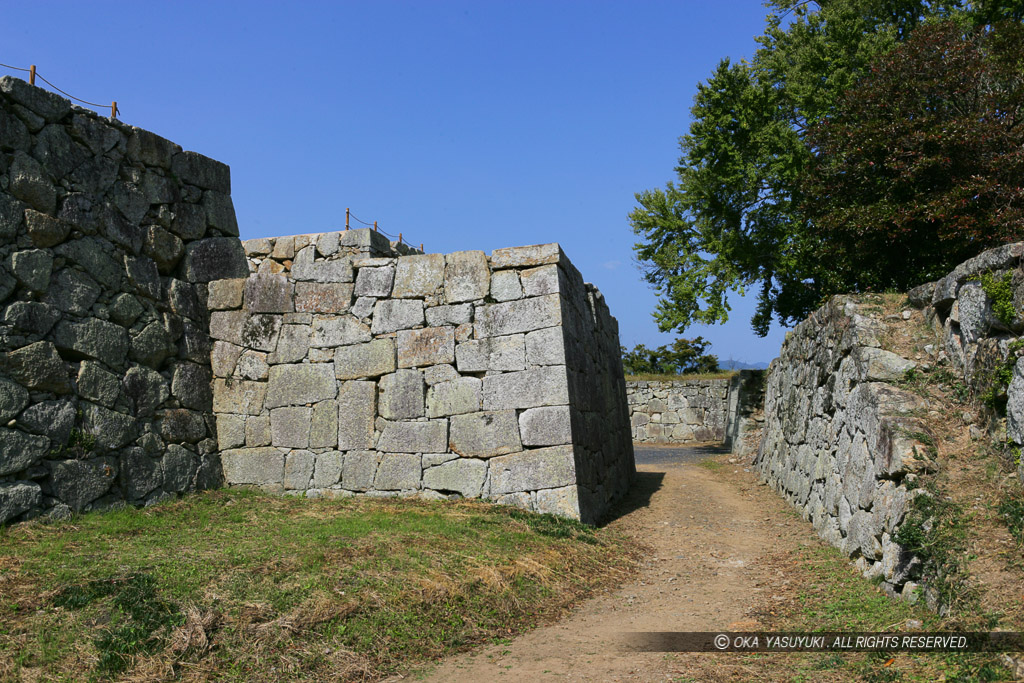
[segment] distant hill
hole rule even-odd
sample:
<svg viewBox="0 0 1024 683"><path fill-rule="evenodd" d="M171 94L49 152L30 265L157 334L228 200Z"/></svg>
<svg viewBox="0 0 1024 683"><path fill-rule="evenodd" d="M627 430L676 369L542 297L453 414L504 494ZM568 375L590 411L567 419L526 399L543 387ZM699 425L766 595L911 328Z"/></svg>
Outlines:
<svg viewBox="0 0 1024 683"><path fill-rule="evenodd" d="M747 363L742 361L730 360L719 361L719 367L724 370L758 369L764 369L768 368L769 364L768 362L763 362Z"/></svg>

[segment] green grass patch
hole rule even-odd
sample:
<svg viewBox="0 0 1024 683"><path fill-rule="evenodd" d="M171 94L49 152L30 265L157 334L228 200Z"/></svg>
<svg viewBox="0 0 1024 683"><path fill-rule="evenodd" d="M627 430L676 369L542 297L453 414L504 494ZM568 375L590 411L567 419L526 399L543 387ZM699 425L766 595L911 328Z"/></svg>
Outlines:
<svg viewBox="0 0 1024 683"><path fill-rule="evenodd" d="M0 531L0 681L40 675L45 680L102 680L191 677L238 681L371 679L402 671L495 638L505 638L548 619L598 587L631 571L631 551L619 536L567 520L476 502L444 503L358 499L332 501L285 498L234 490L201 493L147 509L90 514L59 522L33 521Z"/></svg>

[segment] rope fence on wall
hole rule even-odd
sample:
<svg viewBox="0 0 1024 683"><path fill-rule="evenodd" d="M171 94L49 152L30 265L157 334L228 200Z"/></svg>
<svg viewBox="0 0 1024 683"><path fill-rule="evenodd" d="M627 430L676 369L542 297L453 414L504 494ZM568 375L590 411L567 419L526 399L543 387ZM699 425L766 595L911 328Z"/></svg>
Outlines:
<svg viewBox="0 0 1024 683"><path fill-rule="evenodd" d="M32 65L27 69L6 64L0 63L0 67L23 72L29 73L29 83L35 86L37 77L42 81L58 92L75 101L92 107L104 109L110 108L110 117L116 119L118 114L121 113L116 100L109 105L85 101L70 94L56 86L38 73L36 65Z"/></svg>
<svg viewBox="0 0 1024 683"><path fill-rule="evenodd" d="M393 240L397 240L398 243L403 243L403 235L401 231L396 235L391 234L379 228L378 221L374 221L371 223L360 219L351 213L350 209L346 207L346 215L345 230L350 230L350 219L353 219L357 222L368 227L372 227L375 232L378 232ZM425 250L422 242L419 248L421 252Z"/></svg>

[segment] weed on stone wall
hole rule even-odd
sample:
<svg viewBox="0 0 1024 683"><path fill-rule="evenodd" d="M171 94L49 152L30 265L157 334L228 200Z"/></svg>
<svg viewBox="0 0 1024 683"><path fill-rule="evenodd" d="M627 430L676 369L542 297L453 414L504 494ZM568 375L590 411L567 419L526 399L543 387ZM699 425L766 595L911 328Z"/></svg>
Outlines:
<svg viewBox="0 0 1024 683"><path fill-rule="evenodd" d="M977 279L986 295L992 303L991 304L993 313L998 320L1009 328L1019 315L1013 302L1014 296L1011 271L1005 273L999 278L994 272L980 274Z"/></svg>
<svg viewBox="0 0 1024 683"><path fill-rule="evenodd" d="M892 539L915 555L922 563L922 583L925 598L933 608L938 608L940 612L959 611L976 600L973 590L967 584L966 558L964 554L967 538L966 515L962 505L945 496L933 478L923 482L923 492L915 497L903 522Z"/></svg>

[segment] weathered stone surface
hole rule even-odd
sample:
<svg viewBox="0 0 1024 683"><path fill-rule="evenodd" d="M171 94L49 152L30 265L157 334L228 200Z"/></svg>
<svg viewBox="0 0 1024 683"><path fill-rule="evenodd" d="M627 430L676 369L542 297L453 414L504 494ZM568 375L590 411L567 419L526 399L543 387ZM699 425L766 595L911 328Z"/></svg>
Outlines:
<svg viewBox="0 0 1024 683"><path fill-rule="evenodd" d="M400 257L397 261L392 297L401 298L426 297L433 294L440 289L444 281L445 257L440 254L426 254Z"/></svg>
<svg viewBox="0 0 1024 683"><path fill-rule="evenodd" d="M117 377L105 370L101 364L90 361L83 361L80 365L77 382L79 395L109 408L113 407L120 393L120 383Z"/></svg>
<svg viewBox="0 0 1024 683"><path fill-rule="evenodd" d="M858 370L863 381L892 381L902 379L907 371L916 367L915 363L889 351L875 348L862 347L857 349L856 359Z"/></svg>
<svg viewBox="0 0 1024 683"><path fill-rule="evenodd" d="M349 490L358 491L366 491L373 488L377 468L380 457L376 451L355 451L345 453L342 477L342 487Z"/></svg>
<svg viewBox="0 0 1024 683"><path fill-rule="evenodd" d="M40 341L8 353L7 367L11 377L20 384L30 389L60 393L70 392L70 384L67 370L54 345L50 342Z"/></svg>
<svg viewBox="0 0 1024 683"><path fill-rule="evenodd" d="M473 377L458 377L452 380L433 384L427 391L426 406L426 416L431 418L477 412L481 409L481 380Z"/></svg>
<svg viewBox="0 0 1024 683"><path fill-rule="evenodd" d="M354 289L352 283L326 283L298 282L295 288L295 310L319 313L341 314L349 310Z"/></svg>
<svg viewBox="0 0 1024 683"><path fill-rule="evenodd" d="M64 312L80 315L86 315L100 296L101 289L93 279L84 273L69 269L62 269L56 273L52 279L46 299L47 303L52 305ZM116 322L121 322L113 314ZM133 302L135 297L130 297Z"/></svg>
<svg viewBox="0 0 1024 683"><path fill-rule="evenodd" d="M335 398L337 389L332 366L328 364L294 364L292 365L275 365L270 368L269 379L265 403L267 408L312 403Z"/></svg>
<svg viewBox="0 0 1024 683"><path fill-rule="evenodd" d="M428 327L433 327L445 325L463 325L472 321L473 309L473 305L468 303L462 304L446 305L427 308L425 312L426 316L426 323Z"/></svg>
<svg viewBox="0 0 1024 683"><path fill-rule="evenodd" d="M182 278L190 282L206 282L229 278L244 278L248 276L249 270L244 251L236 238L228 237L212 237L191 242L186 246L185 253L181 263Z"/></svg>
<svg viewBox="0 0 1024 683"><path fill-rule="evenodd" d="M395 273L395 267L391 265L379 267L366 267L360 268L356 277L354 292L355 296L389 297L390 295Z"/></svg>
<svg viewBox="0 0 1024 683"><path fill-rule="evenodd" d="M1019 358L1015 364L1012 378L1007 391L1007 405L1006 409L1007 419L1007 436L1014 442L1019 444L1024 443L1024 358Z"/></svg>
<svg viewBox="0 0 1024 683"><path fill-rule="evenodd" d="M241 334L238 343L242 346L259 351L273 352L276 348L280 331L283 323L281 315L265 314L256 314L248 317L242 326ZM235 341L227 337L226 341ZM211 336L212 334L212 321L211 323Z"/></svg>
<svg viewBox="0 0 1024 683"><path fill-rule="evenodd" d="M77 512L84 510L86 506L107 492L115 480L117 473L117 462L112 456L87 460L65 460L56 462L51 465L50 478L50 486L55 496Z"/></svg>
<svg viewBox="0 0 1024 683"><path fill-rule="evenodd" d="M110 246L108 242L95 237L84 237L65 242L57 246L53 250L57 255L81 266L83 270L99 283L113 291L119 291L123 272L123 267L110 256Z"/></svg>
<svg viewBox="0 0 1024 683"><path fill-rule="evenodd" d="M229 342L219 341L215 341L210 355L211 361L211 368L215 377L232 377L238 360L242 351L241 347ZM285 334L282 331L282 340Z"/></svg>
<svg viewBox="0 0 1024 683"><path fill-rule="evenodd" d="M366 343L340 347L335 350L334 360L335 376L339 379L351 379L369 377L375 377L389 373L394 372L396 368L396 355L394 338L382 338Z"/></svg>
<svg viewBox="0 0 1024 683"><path fill-rule="evenodd" d="M225 414L217 415L216 423L218 447L222 450L240 447L246 445L245 436L245 416L241 415Z"/></svg>
<svg viewBox="0 0 1024 683"><path fill-rule="evenodd" d="M167 275L172 272L185 253L185 246L181 238L158 226L153 225L147 226L143 245L143 253L155 262L160 274Z"/></svg>
<svg viewBox="0 0 1024 683"><path fill-rule="evenodd" d="M0 422L5 423L20 413L28 403L29 399L29 392L14 382L0 377Z"/></svg>
<svg viewBox="0 0 1024 683"><path fill-rule="evenodd" d="M245 443L248 447L269 446L271 443L271 428L269 415L263 415L255 416L251 415L246 418L245 427Z"/></svg>
<svg viewBox="0 0 1024 683"><path fill-rule="evenodd" d="M173 174L184 182L204 189L213 190L226 194L230 194L230 171L227 165L195 152L187 151L182 151L173 155L171 162L171 170Z"/></svg>
<svg viewBox="0 0 1024 683"><path fill-rule="evenodd" d="M283 485L286 490L303 490L307 489L313 476L316 458L313 453L307 450L297 450L288 454L285 461Z"/></svg>
<svg viewBox="0 0 1024 683"><path fill-rule="evenodd" d="M252 313L286 313L295 310L293 286L285 275L277 274L253 274L246 280L244 299L246 309Z"/></svg>
<svg viewBox="0 0 1024 683"><path fill-rule="evenodd" d="M15 302L8 306L4 313L4 322L13 326L16 330L29 335L46 335L54 325L61 317L60 311L53 306L45 303L31 301L29 302Z"/></svg>
<svg viewBox="0 0 1024 683"><path fill-rule="evenodd" d="M258 485L280 484L283 480L284 468L284 454L276 448L262 448L231 449L222 451L221 456L225 482L230 485L239 485L243 484Z"/></svg>
<svg viewBox="0 0 1024 683"><path fill-rule="evenodd" d="M152 368L159 369L167 359L175 355L177 349L164 326L157 322L152 322L131 338L128 357L132 360Z"/></svg>
<svg viewBox="0 0 1024 683"><path fill-rule="evenodd" d="M8 190L14 196L40 212L52 215L56 210L56 192L53 185L47 178L39 162L22 152L16 152L9 170L10 183Z"/></svg>
<svg viewBox="0 0 1024 683"><path fill-rule="evenodd" d="M171 492L184 492L194 488L194 481L199 462L197 456L189 450L179 445L174 444L167 446L167 450L163 459L164 489Z"/></svg>
<svg viewBox="0 0 1024 683"><path fill-rule="evenodd" d="M203 411L210 411L212 407L212 394L211 387L212 377L210 369L199 364L183 362L175 365L171 387L171 393L183 407Z"/></svg>
<svg viewBox="0 0 1024 683"><path fill-rule="evenodd" d="M377 446L379 451L392 453L434 453L446 451L448 426L447 420L432 420L424 422L389 422L384 429Z"/></svg>
<svg viewBox="0 0 1024 683"><path fill-rule="evenodd" d="M259 415L263 409L268 387L268 383L237 380L218 379L214 379L213 410L216 414L229 413Z"/></svg>
<svg viewBox="0 0 1024 683"><path fill-rule="evenodd" d="M249 315L244 311L213 311L210 316L210 334L212 338L225 341L237 346L242 345L242 331Z"/></svg>
<svg viewBox="0 0 1024 683"><path fill-rule="evenodd" d="M424 415L424 385L421 373L417 370L398 370L382 377L379 383L378 409L380 416L386 419L399 419L420 417Z"/></svg>
<svg viewBox="0 0 1024 683"><path fill-rule="evenodd" d="M70 233L72 226L67 222L27 208L25 212L25 222L30 238L35 246L41 248L53 247L65 240Z"/></svg>
<svg viewBox="0 0 1024 683"><path fill-rule="evenodd" d="M13 101L39 116L50 122L56 122L63 118L71 109L71 103L67 100L56 94L39 87L34 87L23 80L9 76L5 76L0 79L0 92Z"/></svg>
<svg viewBox="0 0 1024 683"><path fill-rule="evenodd" d="M494 250L491 255L491 266L496 269L535 266L557 263L565 258L559 244L555 243L550 244L505 248Z"/></svg>
<svg viewBox="0 0 1024 683"><path fill-rule="evenodd" d="M567 405L535 408L523 411L519 418L519 425L523 446L552 446L572 443L572 433L570 415L570 409Z"/></svg>
<svg viewBox="0 0 1024 683"><path fill-rule="evenodd" d="M40 249L30 249L14 252L9 256L8 263L9 271L17 280L20 285L34 292L46 292L49 285L53 261L53 257L48 251Z"/></svg>
<svg viewBox="0 0 1024 683"><path fill-rule="evenodd" d="M497 301L501 302L518 299L523 296L523 288L520 282L519 274L515 271L510 270L506 271L495 271L491 276L490 297Z"/></svg>
<svg viewBox="0 0 1024 683"><path fill-rule="evenodd" d="M40 505L42 501L42 496L40 486L32 482L2 482L0 486L0 524L6 524L36 506Z"/></svg>
<svg viewBox="0 0 1024 683"><path fill-rule="evenodd" d="M423 474L423 487L429 489L445 493L457 493L467 498L475 498L480 497L487 474L487 463L483 460L458 458L437 466L424 469Z"/></svg>
<svg viewBox="0 0 1024 683"><path fill-rule="evenodd" d="M381 456L374 480L374 490L407 490L420 488L421 474L421 463L419 455L399 453L388 453Z"/></svg>
<svg viewBox="0 0 1024 683"><path fill-rule="evenodd" d="M457 379L461 376L450 364L441 364L422 369L424 380L428 386Z"/></svg>
<svg viewBox="0 0 1024 683"><path fill-rule="evenodd" d="M270 410L272 445L276 447L308 449L312 413L312 409L305 407L287 407Z"/></svg>
<svg viewBox="0 0 1024 683"><path fill-rule="evenodd" d="M210 282L208 288L208 307L212 310L236 309L242 306L245 287L248 280L244 278L235 278L233 279L219 279Z"/></svg>
<svg viewBox="0 0 1024 683"><path fill-rule="evenodd" d="M462 251L445 255L444 294L445 302L449 304L482 299L488 295L490 287L490 274L485 253L478 251Z"/></svg>
<svg viewBox="0 0 1024 683"><path fill-rule="evenodd" d="M483 379L483 406L485 410L523 409L544 406L569 405L568 382L564 367L559 366L550 366L489 376Z"/></svg>
<svg viewBox="0 0 1024 683"><path fill-rule="evenodd" d="M337 445L338 429L338 404L334 401L323 401L314 405L310 429L309 442L309 448L332 448Z"/></svg>
<svg viewBox="0 0 1024 683"><path fill-rule="evenodd" d="M554 514L562 517L577 518L581 517L581 511L577 486L571 485L566 487L539 490L536 494L536 512L544 514Z"/></svg>
<svg viewBox="0 0 1024 683"><path fill-rule="evenodd" d="M560 294L551 294L547 295L489 305L477 309L477 321L474 325L475 336L479 339L528 332L561 324Z"/></svg>
<svg viewBox="0 0 1024 683"><path fill-rule="evenodd" d="M572 446L557 446L520 452L493 458L489 461L490 491L491 496L516 492L568 486L574 483L576 474Z"/></svg>
<svg viewBox="0 0 1024 683"><path fill-rule="evenodd" d="M312 484L314 488L325 488L337 485L341 480L345 455L337 450L316 455L315 465Z"/></svg>
<svg viewBox="0 0 1024 683"><path fill-rule="evenodd" d="M337 399L339 414L338 449L343 450L366 450L374 447L374 422L376 414L376 383L371 381L348 381L341 385Z"/></svg>
<svg viewBox="0 0 1024 683"><path fill-rule="evenodd" d="M118 325L93 318L81 323L77 323L65 320L59 323L54 330L54 341L58 349L75 353L104 362L108 367L117 368L123 364L129 349L128 337L125 329Z"/></svg>
<svg viewBox="0 0 1024 683"><path fill-rule="evenodd" d="M111 318L117 323L125 327L130 327L144 310L135 297L127 293L123 293L115 297L109 308Z"/></svg>
<svg viewBox="0 0 1024 683"><path fill-rule="evenodd" d="M414 330L400 330L397 334L397 354L398 366L402 368L420 367L453 362L455 358L455 339L454 330L450 327L434 327Z"/></svg>
<svg viewBox="0 0 1024 683"><path fill-rule="evenodd" d="M256 380L267 380L269 373L269 367L267 362L268 354L254 351L245 351L239 355L235 369L235 374L243 379Z"/></svg>
<svg viewBox="0 0 1024 683"><path fill-rule="evenodd" d="M560 271L557 265L549 264L521 272L522 285L525 296L540 296L560 292L563 288L560 283Z"/></svg>
<svg viewBox="0 0 1024 683"><path fill-rule="evenodd" d="M137 257L125 254L123 262L128 284L133 288L136 294L155 300L160 300L164 297L157 264L151 259L147 257Z"/></svg>
<svg viewBox="0 0 1024 683"><path fill-rule="evenodd" d="M160 460L152 457L142 448L135 447L127 449L122 452L120 460L120 484L125 496L129 501L141 499L162 486L163 482L163 468Z"/></svg>
<svg viewBox="0 0 1024 683"><path fill-rule="evenodd" d="M345 258L329 261L313 261L315 247L308 247L297 254L291 272L293 279L300 281L312 281L324 283L349 283L353 281L353 271L351 259Z"/></svg>
<svg viewBox="0 0 1024 683"><path fill-rule="evenodd" d="M137 421L135 417L94 404L83 401L80 405L82 416L82 431L95 437L96 446L100 451L117 449L126 445L135 439L137 432Z"/></svg>
<svg viewBox="0 0 1024 683"><path fill-rule="evenodd" d="M313 320L312 333L310 343L311 347L334 347L369 342L372 338L370 329L362 323L349 316L315 316Z"/></svg>
<svg viewBox="0 0 1024 683"><path fill-rule="evenodd" d="M514 409L505 411L491 411L452 416L450 422L449 449L463 457L487 458L521 451L522 449L517 418Z"/></svg>
<svg viewBox="0 0 1024 683"><path fill-rule="evenodd" d="M410 329L424 324L423 302L418 300L382 300L377 302L374 308L371 330L374 335L390 333L403 329Z"/></svg>
<svg viewBox="0 0 1024 683"><path fill-rule="evenodd" d="M0 476L16 473L34 465L45 456L50 446L50 440L44 436L33 436L20 431L0 427Z"/></svg>
<svg viewBox="0 0 1024 683"><path fill-rule="evenodd" d="M22 412L18 419L18 423L30 432L48 437L54 446L62 446L68 442L76 417L76 409L70 400L58 400L56 401L44 401L31 405Z"/></svg>
<svg viewBox="0 0 1024 683"><path fill-rule="evenodd" d="M526 359L524 335L514 335L473 340L459 343L455 350L456 363L460 372L479 372L491 370L504 372L525 370Z"/></svg>
<svg viewBox="0 0 1024 683"><path fill-rule="evenodd" d="M305 358L309 349L310 338L308 325L285 325L280 329L276 350L267 356L267 363L273 364L295 363Z"/></svg>
<svg viewBox="0 0 1024 683"><path fill-rule="evenodd" d="M202 205L206 215L207 224L211 227L218 229L224 235L238 236L239 232L236 216L231 196L222 192L208 191L203 192Z"/></svg>

